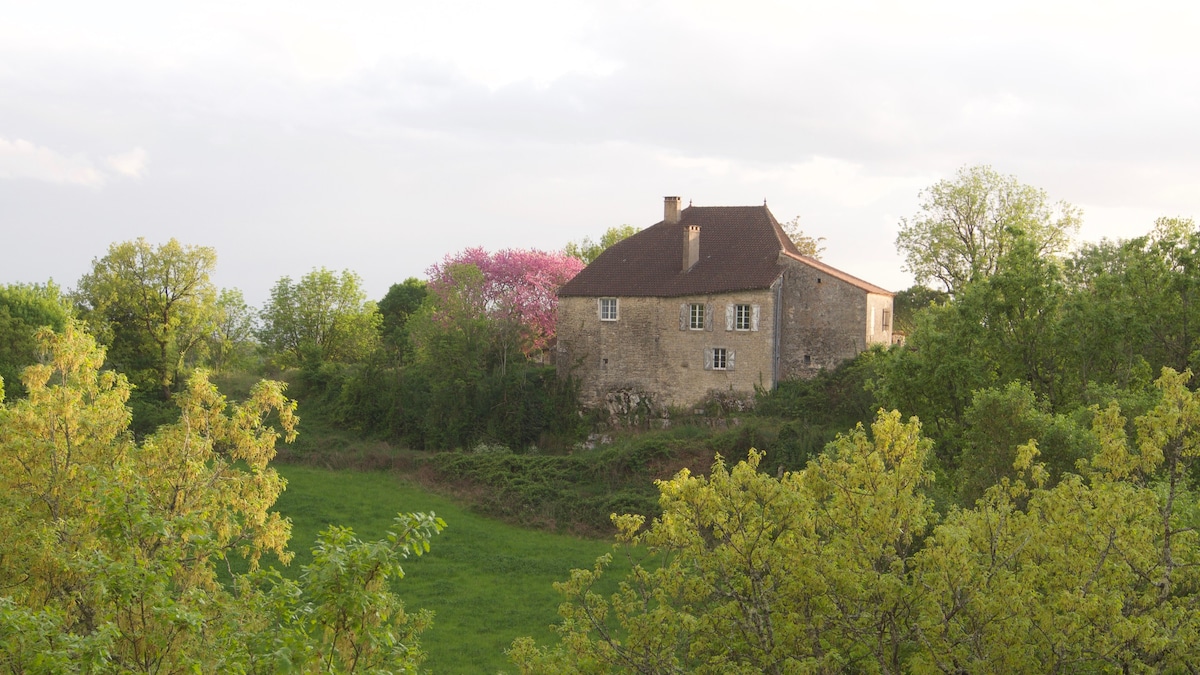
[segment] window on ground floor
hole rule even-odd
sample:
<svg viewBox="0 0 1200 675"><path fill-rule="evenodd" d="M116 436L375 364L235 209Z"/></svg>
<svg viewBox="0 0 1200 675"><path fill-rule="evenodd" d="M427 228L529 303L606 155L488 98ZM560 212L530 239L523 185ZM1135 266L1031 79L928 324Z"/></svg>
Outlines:
<svg viewBox="0 0 1200 675"><path fill-rule="evenodd" d="M705 357L705 366L706 370L733 370L735 365L734 358L734 351L723 347L714 347L706 350Z"/></svg>

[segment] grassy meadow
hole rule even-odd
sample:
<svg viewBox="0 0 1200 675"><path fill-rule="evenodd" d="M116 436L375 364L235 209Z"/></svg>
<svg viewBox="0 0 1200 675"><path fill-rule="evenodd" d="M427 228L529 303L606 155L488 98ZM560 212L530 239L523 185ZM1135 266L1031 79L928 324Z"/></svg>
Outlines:
<svg viewBox="0 0 1200 675"><path fill-rule="evenodd" d="M491 673L511 669L503 652L515 638L529 634L544 644L556 639L549 626L557 620L558 595L551 586L554 581L566 578L571 568L591 566L596 557L612 550L611 542L529 530L481 517L414 485L394 473L326 469L278 463L275 468L288 480L288 488L276 503L276 510L293 520L291 547L297 556L285 573L294 575L310 558L309 550L319 531L330 524L350 526L361 539L381 539L398 511L434 511L447 522L447 528L432 541L430 553L405 563L405 577L396 588L409 609L424 608L435 612L433 626L420 639L429 656L423 667L435 673ZM629 567L618 559L609 578L613 588Z"/></svg>

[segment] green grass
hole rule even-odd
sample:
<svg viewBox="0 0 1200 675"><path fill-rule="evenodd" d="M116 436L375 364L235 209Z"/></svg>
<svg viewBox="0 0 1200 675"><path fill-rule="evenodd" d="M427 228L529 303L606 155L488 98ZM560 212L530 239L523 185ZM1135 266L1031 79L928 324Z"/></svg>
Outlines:
<svg viewBox="0 0 1200 675"><path fill-rule="evenodd" d="M294 522L291 548L297 556L284 574L294 574L311 558L309 550L319 531L332 523L352 527L360 539L380 539L398 512L434 511L449 524L431 543L431 552L404 565L406 576L395 588L410 609L423 608L435 611L434 625L420 639L429 656L424 667L436 673L492 673L511 668L503 652L517 636L532 635L540 644L552 644L556 639L549 626L558 620L556 610L561 598L550 584L566 578L571 568L590 567L598 556L611 551L611 543L524 529L478 516L393 474L378 472L337 471L283 464L275 467L290 483L275 508ZM618 558L607 577L612 589L629 568Z"/></svg>

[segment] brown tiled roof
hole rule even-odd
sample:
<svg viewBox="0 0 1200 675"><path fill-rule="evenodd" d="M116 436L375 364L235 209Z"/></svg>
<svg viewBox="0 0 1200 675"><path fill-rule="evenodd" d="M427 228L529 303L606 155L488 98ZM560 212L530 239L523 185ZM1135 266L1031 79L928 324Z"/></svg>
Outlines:
<svg viewBox="0 0 1200 675"><path fill-rule="evenodd" d="M894 296L894 293L860 279L826 264L817 259L788 251L785 255L790 258L797 260L829 275L851 284L869 293Z"/></svg>
<svg viewBox="0 0 1200 675"><path fill-rule="evenodd" d="M817 268L872 293L888 292L800 254L765 205L738 207L688 207L683 209L679 223L660 222L610 247L586 268L559 290L559 296L626 296L676 297L768 288L784 270L779 253ZM688 271L682 271L684 227L700 225L698 262Z"/></svg>

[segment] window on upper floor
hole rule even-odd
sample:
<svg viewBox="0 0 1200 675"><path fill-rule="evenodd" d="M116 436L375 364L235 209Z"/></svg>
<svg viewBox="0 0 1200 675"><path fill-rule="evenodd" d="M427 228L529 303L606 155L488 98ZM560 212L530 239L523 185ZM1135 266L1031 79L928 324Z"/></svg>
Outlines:
<svg viewBox="0 0 1200 675"><path fill-rule="evenodd" d="M617 298L599 298L599 317L601 321L617 321L618 317L618 302Z"/></svg>
<svg viewBox="0 0 1200 675"><path fill-rule="evenodd" d="M698 330L713 331L713 309L711 304L701 303L684 303L680 305L679 330Z"/></svg>
<svg viewBox="0 0 1200 675"><path fill-rule="evenodd" d="M882 309L882 328L886 330L890 329L891 319L891 309Z"/></svg>
<svg viewBox="0 0 1200 675"><path fill-rule="evenodd" d="M725 322L727 331L757 331L759 327L760 306L749 304L732 304L726 306L726 313Z"/></svg>
<svg viewBox="0 0 1200 675"><path fill-rule="evenodd" d="M750 305L744 304L735 305L735 319L734 326L735 330L744 331L750 330L751 324L751 309Z"/></svg>

